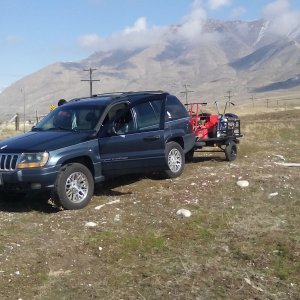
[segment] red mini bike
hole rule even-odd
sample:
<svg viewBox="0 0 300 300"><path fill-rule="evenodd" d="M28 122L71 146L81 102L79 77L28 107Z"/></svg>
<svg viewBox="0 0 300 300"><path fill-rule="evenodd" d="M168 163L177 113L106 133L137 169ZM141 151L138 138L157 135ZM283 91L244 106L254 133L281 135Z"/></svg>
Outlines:
<svg viewBox="0 0 300 300"><path fill-rule="evenodd" d="M225 153L226 161L232 161L236 159L237 155L237 144L239 144L239 138L243 136L240 131L240 120L237 115L230 113L226 113L227 104L235 105L231 102L226 102L224 113L220 114L217 102L216 105L218 110L218 114L212 114L203 112L202 107L207 105L207 103L192 103L186 104L186 108L191 118L191 124L196 137L194 148L186 155L186 160L192 160L195 150L201 149L204 147L218 147Z"/></svg>

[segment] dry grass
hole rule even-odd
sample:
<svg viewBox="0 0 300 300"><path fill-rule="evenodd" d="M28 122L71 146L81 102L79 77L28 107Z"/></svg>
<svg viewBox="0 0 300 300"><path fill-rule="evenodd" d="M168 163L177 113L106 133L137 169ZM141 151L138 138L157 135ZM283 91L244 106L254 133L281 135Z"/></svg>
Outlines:
<svg viewBox="0 0 300 300"><path fill-rule="evenodd" d="M31 124L26 124L25 129L23 124L21 125L20 126L19 130L15 130L15 124L11 123L3 123L1 124L0 125L0 136L1 140L4 139L20 134L24 133L24 128L26 133L28 131L32 128L33 125Z"/></svg>
<svg viewBox="0 0 300 300"><path fill-rule="evenodd" d="M248 116L242 117L244 137L241 141L238 160L232 163L225 162L223 153L197 153L193 163L188 164L182 177L175 180L158 180L150 176L126 176L98 186L92 202L87 208L79 211L59 211L47 203L48 197L40 194L29 196L25 201L14 199L9 202L5 199L0 201L0 286L0 298L7 299L226 299L300 299L300 200L299 169L276 165L282 154L288 162L300 162L299 111L290 111L284 116L274 113L252 117ZM187 219L177 217L175 213L178 208L190 209L193 215ZM242 189L235 184L240 177L251 182L248 188ZM93 228L84 227L89 220L98 224ZM252 123L268 119L277 123ZM98 211L94 208L103 204L107 204ZM269 195L276 192L276 196Z"/></svg>

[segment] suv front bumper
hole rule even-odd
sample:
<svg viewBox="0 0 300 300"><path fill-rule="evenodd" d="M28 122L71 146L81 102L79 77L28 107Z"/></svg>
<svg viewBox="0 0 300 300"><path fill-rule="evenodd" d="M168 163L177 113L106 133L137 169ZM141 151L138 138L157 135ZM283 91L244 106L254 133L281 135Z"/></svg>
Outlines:
<svg viewBox="0 0 300 300"><path fill-rule="evenodd" d="M59 171L60 166L51 166L53 167L42 168L22 169L11 171L4 171L0 172L0 190L24 191L45 189L49 189L53 187Z"/></svg>

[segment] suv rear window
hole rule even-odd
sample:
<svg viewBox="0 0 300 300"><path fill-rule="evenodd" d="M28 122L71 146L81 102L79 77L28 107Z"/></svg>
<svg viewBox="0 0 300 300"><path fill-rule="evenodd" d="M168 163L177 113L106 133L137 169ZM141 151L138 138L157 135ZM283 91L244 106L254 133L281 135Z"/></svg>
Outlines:
<svg viewBox="0 0 300 300"><path fill-rule="evenodd" d="M182 103L174 96L167 96L166 105L166 110L165 119L166 121L170 120L174 120L188 117L189 116L187 111Z"/></svg>
<svg viewBox="0 0 300 300"><path fill-rule="evenodd" d="M159 129L160 125L160 123L161 101L157 100L153 100L151 101L136 105L134 108L136 112L137 116L137 122L138 130L141 131L153 129Z"/></svg>

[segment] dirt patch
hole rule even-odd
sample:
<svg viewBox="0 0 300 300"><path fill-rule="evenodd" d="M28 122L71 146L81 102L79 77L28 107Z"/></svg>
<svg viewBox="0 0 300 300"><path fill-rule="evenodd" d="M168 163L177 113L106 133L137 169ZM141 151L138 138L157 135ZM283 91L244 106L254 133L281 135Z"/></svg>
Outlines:
<svg viewBox="0 0 300 300"><path fill-rule="evenodd" d="M277 114L256 116L255 120L278 120L278 124L266 125L251 123L252 117L245 117L248 122L241 126L245 136L241 141L237 160L231 163L224 161L224 153L197 153L192 163L187 164L183 176L174 180L161 180L152 176L125 176L97 186L94 198L87 208L77 211L60 211L52 205L47 194L30 195L23 199L0 199L0 299L207 299L299 299L300 289L300 201L299 168L290 168L274 164L284 158L286 162L300 162L299 123L287 121L299 119L299 111L292 111L283 119ZM175 215L179 208L189 209L192 213L191 218L181 218ZM249 187L241 188L235 183L239 180L249 180ZM94 226L85 226L89 222L93 222Z"/></svg>

